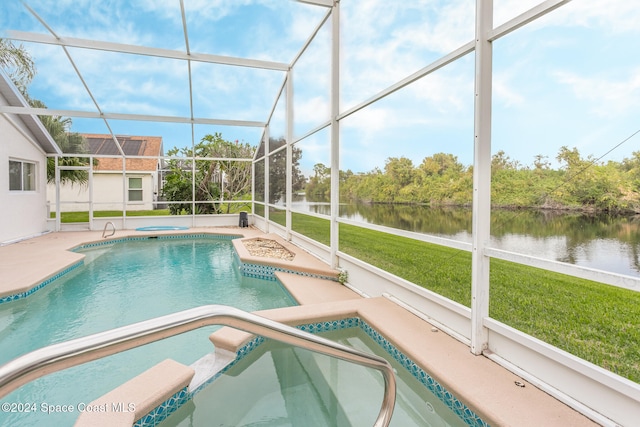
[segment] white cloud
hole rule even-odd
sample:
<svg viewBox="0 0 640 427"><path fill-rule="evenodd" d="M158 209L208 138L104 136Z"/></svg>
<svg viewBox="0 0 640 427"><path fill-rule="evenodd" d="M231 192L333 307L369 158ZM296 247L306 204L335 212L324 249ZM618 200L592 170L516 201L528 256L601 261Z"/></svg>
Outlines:
<svg viewBox="0 0 640 427"><path fill-rule="evenodd" d="M296 125L304 127L306 132L310 130L312 126L316 126L328 120L330 116L330 107L328 98L318 97L312 97L312 98L301 100L295 103L295 121Z"/></svg>
<svg viewBox="0 0 640 427"><path fill-rule="evenodd" d="M597 116L605 118L614 118L626 115L636 114L640 105L640 68L635 68L626 75L616 75L588 76L570 72L556 72L554 76L560 84L568 86L575 96L577 100L589 102L589 110Z"/></svg>
<svg viewBox="0 0 640 427"><path fill-rule="evenodd" d="M512 63L507 68L502 68L494 67L492 85L493 103L497 106L509 108L518 107L522 107L526 105L526 87L521 86L521 78L526 73L527 67L532 67L528 57L523 60L518 60Z"/></svg>
<svg viewBox="0 0 640 427"><path fill-rule="evenodd" d="M522 106L525 102L525 98L522 94L518 93L506 78L499 76L495 76L493 84L493 89L494 101L502 103L506 107Z"/></svg>
<svg viewBox="0 0 640 427"><path fill-rule="evenodd" d="M473 5L466 1L432 2L393 2L377 1L366 2L366 6L361 3L345 12L343 39L343 89L343 99L347 107L361 102L387 87L421 69L450 51L474 39L473 26L474 14Z"/></svg>
<svg viewBox="0 0 640 427"><path fill-rule="evenodd" d="M581 0L571 2L561 7L550 16L549 23L559 25L577 26L595 29L602 31L606 34L636 33L640 32L640 27L637 22L640 22L640 10L637 1L621 0Z"/></svg>
<svg viewBox="0 0 640 427"><path fill-rule="evenodd" d="M88 109L95 112L95 108L75 72L60 47L47 45L29 44L28 49L35 59L38 72L30 88L30 95L43 102L50 108ZM62 102L62 106L51 104L54 99Z"/></svg>
<svg viewBox="0 0 640 427"><path fill-rule="evenodd" d="M472 109L474 83L472 70L456 69L449 73L444 70L428 75L415 83L410 89L415 96L418 102L427 106L430 111L437 112L443 115L454 115L462 111L468 111Z"/></svg>
<svg viewBox="0 0 640 427"><path fill-rule="evenodd" d="M252 5L265 5L274 4L274 1L256 0L184 0L186 14L189 20L189 15L196 17L190 21L196 23L200 22L204 25L208 25L212 22L218 21L237 12L241 8ZM141 0L141 6L147 11L156 13L165 18L181 23L181 12L178 0L167 1L147 0Z"/></svg>
<svg viewBox="0 0 640 427"><path fill-rule="evenodd" d="M283 79L282 72L200 63L202 64L193 64L194 108L196 117L208 117L247 120L266 121L270 109L275 101L275 97Z"/></svg>
<svg viewBox="0 0 640 427"><path fill-rule="evenodd" d="M60 0L56 2L54 8L51 2L43 0L32 5L36 13L60 36L73 37L139 45L154 45L154 37L150 34L139 31L139 23L150 17L124 0L110 1L75 0ZM39 22L32 20L35 27L31 30L48 32Z"/></svg>
<svg viewBox="0 0 640 427"><path fill-rule="evenodd" d="M541 0L494 0L494 26L498 26L536 6L541 3Z"/></svg>
<svg viewBox="0 0 640 427"><path fill-rule="evenodd" d="M358 137L359 145L366 147L370 146L374 146L379 139L380 132L386 128L391 121L397 119L394 115L392 110L387 109L375 106L370 106L353 114L341 122L341 126L343 130L350 133L355 131Z"/></svg>
<svg viewBox="0 0 640 427"><path fill-rule="evenodd" d="M473 4L467 1L450 1L429 13L424 13L430 9L417 5L410 9L411 13L421 17L422 22L404 27L400 30L394 32L399 47L405 45L415 44L433 52L441 54L446 54L473 40L474 36L475 14ZM428 17L433 12L434 18Z"/></svg>
<svg viewBox="0 0 640 427"><path fill-rule="evenodd" d="M103 111L122 113L170 115L188 115L188 87L187 68L185 62L147 57L137 57L129 55L78 49L69 49L70 54L82 74L88 87ZM42 97L49 108L65 108L90 111L97 110L78 76L60 47L37 46L34 50L39 72L34 83L39 91L45 91L49 99ZM54 105L51 100L55 100L59 105Z"/></svg>

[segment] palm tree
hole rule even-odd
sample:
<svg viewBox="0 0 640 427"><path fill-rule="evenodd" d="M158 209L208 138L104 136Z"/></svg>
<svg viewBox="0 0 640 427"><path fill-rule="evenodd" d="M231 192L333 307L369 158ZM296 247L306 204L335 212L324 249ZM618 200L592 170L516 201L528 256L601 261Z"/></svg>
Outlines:
<svg viewBox="0 0 640 427"><path fill-rule="evenodd" d="M36 73L36 69L35 64L31 56L22 45L15 46L12 41L0 38L0 65L7 73L21 93L25 94L27 86L32 80Z"/></svg>
<svg viewBox="0 0 640 427"><path fill-rule="evenodd" d="M13 82L31 106L35 108L48 108L42 101L31 99L27 92L27 87L36 74L35 64L31 56L22 45L15 46L12 41L0 38L0 67L6 70ZM83 154L87 152L85 138L79 134L70 132L72 120L58 116L39 116L41 122L64 153L75 154ZM77 183L83 185L88 182L88 172L81 170L61 170L61 183ZM64 166L86 166L90 162L88 158L66 156L59 158L58 164ZM55 178L55 158L48 158L47 165L47 178L49 182L53 182Z"/></svg>
<svg viewBox="0 0 640 427"><path fill-rule="evenodd" d="M72 119L59 116L39 116L43 125L60 148L63 153L74 154L86 154L86 140L81 134L69 132L72 124ZM88 172L85 170L63 170L60 171L60 179L61 183L67 183L85 185L88 181ZM61 166L87 166L90 159L82 157L65 156L59 158L57 163ZM55 159L50 157L47 162L47 181L52 183L55 179ZM47 108L43 101L28 99L29 104L35 108Z"/></svg>

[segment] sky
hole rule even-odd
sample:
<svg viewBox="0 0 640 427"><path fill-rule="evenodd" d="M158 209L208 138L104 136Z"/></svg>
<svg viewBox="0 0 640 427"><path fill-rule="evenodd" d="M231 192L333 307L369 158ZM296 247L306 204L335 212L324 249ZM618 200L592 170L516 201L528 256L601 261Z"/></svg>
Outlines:
<svg viewBox="0 0 640 427"><path fill-rule="evenodd" d="M493 42L492 153L502 151L522 165L532 165L536 155L544 156L555 166L560 146L576 147L584 157L598 158L640 129L640 3L626 0L573 0L550 14ZM474 38L474 0L359 1L341 0L341 42L340 109L345 112ZM340 121L341 169L364 172L383 167L388 158L405 156L418 166L425 157L442 152L454 154L465 166L473 163L474 57L472 53ZM291 63L327 13L326 8L288 0L184 0L191 52ZM69 53L103 112L190 117L188 63L178 60L69 48ZM29 0L25 1L60 37L71 37L185 51L185 39L178 0ZM192 62L193 117L266 122L273 110L270 135L285 136L285 96L278 97L285 78L285 72ZM294 137L301 138L328 120L330 113L330 26L328 21L296 64L293 73ZM31 96L43 101L50 108L96 112L96 106L60 46L24 43L36 61L38 73L29 89ZM221 132L224 139L259 144L263 128L195 125L193 137L190 124L108 121L115 134L163 136L164 148L189 147L208 133ZM13 30L48 34L48 30L17 0L3 0L0 5L0 37ZM302 150L301 169L309 175L315 163L329 164L330 133L326 128L297 143ZM541 2L534 0L494 0L494 26L500 25ZM640 134L636 134L601 160L621 161L640 149ZM109 133L103 120L74 118L73 132Z"/></svg>

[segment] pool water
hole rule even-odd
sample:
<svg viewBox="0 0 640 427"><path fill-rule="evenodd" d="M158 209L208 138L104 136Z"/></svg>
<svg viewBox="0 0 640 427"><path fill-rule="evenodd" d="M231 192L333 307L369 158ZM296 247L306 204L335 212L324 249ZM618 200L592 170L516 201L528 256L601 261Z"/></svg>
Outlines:
<svg viewBox="0 0 640 427"><path fill-rule="evenodd" d="M0 364L37 348L206 304L225 304L249 311L295 305L291 298L278 282L245 277L240 274L232 243L227 239L185 237L178 239L152 239L125 241L78 251L86 255L84 265L75 269L26 298L0 305ZM14 413L0 412L0 425L20 426L43 425L72 425L77 417L78 404L88 403L129 379L167 358L189 365L215 349L207 337L218 327L212 326L193 331L47 376L26 385L3 398L2 402L32 404L30 413ZM42 411L52 405L68 405L76 411L48 414Z"/></svg>
<svg viewBox="0 0 640 427"><path fill-rule="evenodd" d="M304 350L283 345L273 341L268 340L201 391L162 423L158 427L201 427L205 426L236 427L248 426L277 427L295 426L316 427L372 426L379 412L384 390L384 380L378 371ZM399 427L460 427L468 425L403 367L393 359L360 328L349 328L320 334L330 339L366 352L377 354L389 360L397 373L397 398L390 426Z"/></svg>

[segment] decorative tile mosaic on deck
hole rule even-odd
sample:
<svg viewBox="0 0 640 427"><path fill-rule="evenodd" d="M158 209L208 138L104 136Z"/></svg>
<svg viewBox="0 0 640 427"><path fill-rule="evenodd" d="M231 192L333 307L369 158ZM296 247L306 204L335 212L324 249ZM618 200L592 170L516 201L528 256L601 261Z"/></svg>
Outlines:
<svg viewBox="0 0 640 427"><path fill-rule="evenodd" d="M275 274L277 272L296 274L306 277L317 278L327 280L337 281L336 277L333 277L307 272L288 269L269 265L255 264L242 262L236 252L235 256L240 266L240 271L244 276L256 278L273 281L277 280Z"/></svg>

